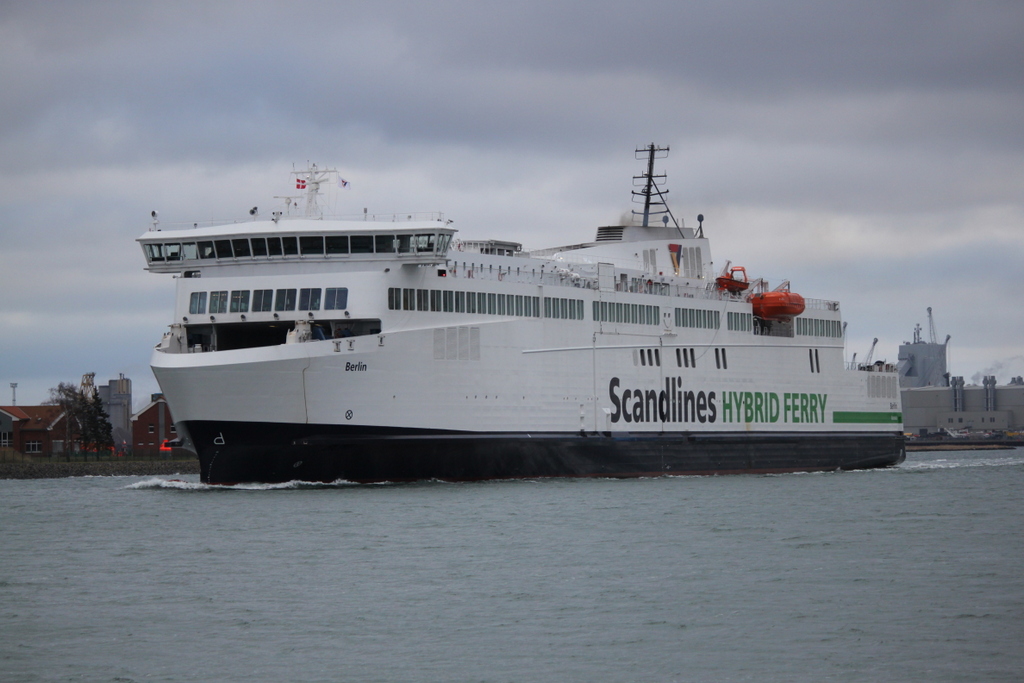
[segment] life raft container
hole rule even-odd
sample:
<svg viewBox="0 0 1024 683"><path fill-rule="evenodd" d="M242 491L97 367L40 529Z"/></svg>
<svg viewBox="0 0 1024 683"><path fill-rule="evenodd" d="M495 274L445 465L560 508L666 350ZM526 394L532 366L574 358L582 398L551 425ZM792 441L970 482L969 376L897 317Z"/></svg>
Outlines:
<svg viewBox="0 0 1024 683"><path fill-rule="evenodd" d="M774 291L763 293L755 294L750 298L754 315L764 319L785 320L801 314L805 309L805 300L800 294L786 291Z"/></svg>

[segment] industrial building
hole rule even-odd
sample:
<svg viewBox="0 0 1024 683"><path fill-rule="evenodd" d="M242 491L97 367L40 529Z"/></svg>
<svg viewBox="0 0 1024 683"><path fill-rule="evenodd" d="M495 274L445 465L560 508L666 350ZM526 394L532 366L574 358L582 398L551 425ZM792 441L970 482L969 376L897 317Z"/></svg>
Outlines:
<svg viewBox="0 0 1024 683"><path fill-rule="evenodd" d="M965 384L963 377L951 377L947 370L947 348L951 336L946 336L944 342L938 343L931 307L927 308L929 341L922 340L922 326L916 324L912 342L906 342L899 347L898 364L905 431L917 435L922 435L945 431L956 432L967 431L972 432L1017 431L1024 428L1024 380L1020 377L1013 378L1008 385L997 386L995 376L985 376L981 386Z"/></svg>
<svg viewBox="0 0 1024 683"><path fill-rule="evenodd" d="M997 386L995 376L984 377L982 385L965 385L962 377L951 377L950 386L926 387L904 389L901 391L905 431L920 435L939 432L967 430L973 432L1006 431L1019 431L1024 429L1024 379L1015 376L1008 385Z"/></svg>

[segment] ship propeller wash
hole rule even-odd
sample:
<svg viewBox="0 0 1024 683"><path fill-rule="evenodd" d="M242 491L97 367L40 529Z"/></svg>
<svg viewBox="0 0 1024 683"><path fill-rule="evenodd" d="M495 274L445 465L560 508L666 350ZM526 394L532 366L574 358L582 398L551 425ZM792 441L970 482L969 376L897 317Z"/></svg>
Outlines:
<svg viewBox="0 0 1024 683"><path fill-rule="evenodd" d="M714 272L702 217L696 230L678 222L665 203L664 175L655 175L654 162L669 152L652 144L636 150L647 166L635 179L634 201L644 205L632 224L598 227L594 241L528 252L512 240L458 240L452 223L439 214L361 215L349 221L324 218L319 208L320 194L338 174L314 167L295 173L299 194L264 221L254 207L244 222L171 230L157 222L139 240L150 272L174 274L177 291L173 321L152 355L151 365L181 432L199 455L203 482L474 480L529 477L610 477L811 471L896 465L905 457L897 368L883 363L848 365L844 362L844 334L838 302L808 298L748 276L744 267Z"/></svg>

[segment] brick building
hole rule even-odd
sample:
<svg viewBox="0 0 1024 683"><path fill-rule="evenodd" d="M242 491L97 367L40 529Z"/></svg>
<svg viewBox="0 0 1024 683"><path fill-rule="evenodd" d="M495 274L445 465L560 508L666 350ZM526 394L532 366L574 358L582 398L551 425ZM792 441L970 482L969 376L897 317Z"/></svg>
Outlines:
<svg viewBox="0 0 1024 683"><path fill-rule="evenodd" d="M133 452L140 455L145 454L156 455L165 441L176 439L178 435L168 406L162 394L153 394L149 403L138 412L131 417L132 429L132 438L130 446Z"/></svg>
<svg viewBox="0 0 1024 683"><path fill-rule="evenodd" d="M0 448L10 448L26 455L47 456L64 453L65 435L64 414L59 406L1 406L0 411Z"/></svg>

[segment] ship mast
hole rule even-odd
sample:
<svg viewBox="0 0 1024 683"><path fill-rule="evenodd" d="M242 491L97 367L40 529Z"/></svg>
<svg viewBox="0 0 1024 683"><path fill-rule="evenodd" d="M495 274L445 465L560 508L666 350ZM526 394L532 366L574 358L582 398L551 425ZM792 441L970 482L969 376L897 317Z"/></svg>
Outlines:
<svg viewBox="0 0 1024 683"><path fill-rule="evenodd" d="M634 177L634 187L644 188L632 191L634 203L643 203L644 208L643 212L633 211L633 216L642 216L641 226L649 227L652 216L661 215L661 221L666 227L670 218L674 226L678 229L679 225L668 207L665 197L669 192L658 187L657 181L666 179L666 174L654 174L654 160L667 158L670 147L663 148L651 143L647 146L635 149L636 159L642 159L647 156L647 172Z"/></svg>
<svg viewBox="0 0 1024 683"><path fill-rule="evenodd" d="M318 169L317 164L311 164L307 170L291 172L296 176L296 189L305 190L306 195L305 217L310 218L323 217L318 201L319 191L322 183L326 182L333 173L336 177L339 172L335 169Z"/></svg>

